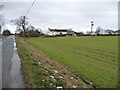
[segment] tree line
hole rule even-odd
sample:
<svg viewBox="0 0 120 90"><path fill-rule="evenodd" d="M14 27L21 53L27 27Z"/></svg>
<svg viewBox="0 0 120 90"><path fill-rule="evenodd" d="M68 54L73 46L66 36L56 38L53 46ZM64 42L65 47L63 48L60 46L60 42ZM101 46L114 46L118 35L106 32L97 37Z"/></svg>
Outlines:
<svg viewBox="0 0 120 90"><path fill-rule="evenodd" d="M24 16L22 16L17 19L11 20L11 21L15 26L16 24L17 30L16 28L16 32L20 32L15 34L25 38L26 37L35 37L44 36L44 35L41 29L37 28L33 27L35 26L29 25L28 27L28 20L27 22L28 18Z"/></svg>
<svg viewBox="0 0 120 90"><path fill-rule="evenodd" d="M30 25L32 26L28 26L25 30L25 32L21 29L20 31L20 29L16 31L19 31L18 35L17 33L15 34L21 37L24 37L25 34L25 37L37 37L44 36L44 35L41 29L37 28L37 30L34 26Z"/></svg>

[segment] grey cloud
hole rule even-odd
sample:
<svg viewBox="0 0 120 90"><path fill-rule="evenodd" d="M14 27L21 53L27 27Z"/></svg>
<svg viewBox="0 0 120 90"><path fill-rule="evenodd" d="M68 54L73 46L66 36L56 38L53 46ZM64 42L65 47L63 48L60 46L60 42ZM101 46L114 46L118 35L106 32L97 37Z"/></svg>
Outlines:
<svg viewBox="0 0 120 90"><path fill-rule="evenodd" d="M113 0L37 0L37 2L113 2ZM18 1L14 0L4 0L5 3L6 2L33 2L33 0L16 0ZM118 2L120 0L114 0L114 2ZM2 1L3 1L3 0L2 0Z"/></svg>
<svg viewBox="0 0 120 90"><path fill-rule="evenodd" d="M30 24L32 24L36 26L36 27L40 27L40 28L44 26L46 27L59 28L72 28L75 30L85 30L85 31L90 29L90 21L93 20L94 20L95 24L95 28L94 29L98 26L105 28L117 29L118 23L117 25L118 15L117 8L118 10L117 3L115 2L98 2L100 3L92 2L86 2L88 3L82 2L73 2L75 3L67 2L63 2L59 3L55 2L38 2L40 3L35 3L35 4L27 16L29 19ZM29 7L30 7L31 3L26 3L20 2L22 3L14 2L10 2L12 3L6 2L5 3L5 8L4 13L5 17L7 20L8 21L10 20L18 17L25 14Z"/></svg>

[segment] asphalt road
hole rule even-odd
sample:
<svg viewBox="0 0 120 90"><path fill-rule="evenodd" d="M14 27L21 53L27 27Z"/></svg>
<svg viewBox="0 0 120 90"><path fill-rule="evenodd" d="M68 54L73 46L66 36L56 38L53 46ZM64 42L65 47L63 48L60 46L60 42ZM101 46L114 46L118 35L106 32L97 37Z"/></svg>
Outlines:
<svg viewBox="0 0 120 90"><path fill-rule="evenodd" d="M0 90L2 87L2 40L0 38Z"/></svg>
<svg viewBox="0 0 120 90"><path fill-rule="evenodd" d="M18 55L15 41L14 36L10 36L8 37L3 41L1 45L2 45L2 88L24 88L24 84L21 72L21 66L20 59Z"/></svg>

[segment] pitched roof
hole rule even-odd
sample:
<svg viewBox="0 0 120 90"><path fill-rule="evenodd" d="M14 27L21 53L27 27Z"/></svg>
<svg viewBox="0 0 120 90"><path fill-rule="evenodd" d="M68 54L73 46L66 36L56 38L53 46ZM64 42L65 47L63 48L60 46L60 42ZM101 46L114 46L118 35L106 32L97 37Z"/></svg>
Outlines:
<svg viewBox="0 0 120 90"><path fill-rule="evenodd" d="M49 28L50 31L61 32L69 32L67 31L71 29L51 29Z"/></svg>

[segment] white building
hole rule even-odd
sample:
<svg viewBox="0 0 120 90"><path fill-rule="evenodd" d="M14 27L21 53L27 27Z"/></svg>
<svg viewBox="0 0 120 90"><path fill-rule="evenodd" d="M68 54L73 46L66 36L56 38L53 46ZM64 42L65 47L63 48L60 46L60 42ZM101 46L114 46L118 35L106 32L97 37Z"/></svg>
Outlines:
<svg viewBox="0 0 120 90"><path fill-rule="evenodd" d="M52 29L48 28L49 32L48 30L48 36L66 36L69 30L72 30L70 29Z"/></svg>

